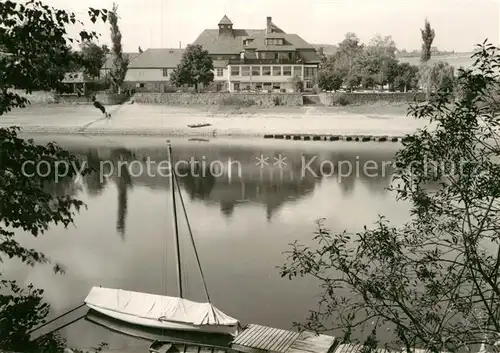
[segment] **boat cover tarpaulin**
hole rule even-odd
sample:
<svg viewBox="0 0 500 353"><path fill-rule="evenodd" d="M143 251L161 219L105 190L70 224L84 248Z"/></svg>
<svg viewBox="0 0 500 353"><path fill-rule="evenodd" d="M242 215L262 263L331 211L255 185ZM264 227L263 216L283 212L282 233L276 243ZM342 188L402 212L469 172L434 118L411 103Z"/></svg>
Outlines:
<svg viewBox="0 0 500 353"><path fill-rule="evenodd" d="M97 287L93 287L85 300L85 304L90 304L102 308L139 317L157 320L161 320L198 325L217 325L230 326L239 324L237 320L225 314L209 303L200 303L180 298L116 289Z"/></svg>

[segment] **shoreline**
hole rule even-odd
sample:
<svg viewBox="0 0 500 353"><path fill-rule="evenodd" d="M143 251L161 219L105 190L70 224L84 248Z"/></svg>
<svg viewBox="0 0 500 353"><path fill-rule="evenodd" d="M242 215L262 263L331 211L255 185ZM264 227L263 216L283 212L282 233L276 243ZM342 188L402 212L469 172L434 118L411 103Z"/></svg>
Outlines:
<svg viewBox="0 0 500 353"><path fill-rule="evenodd" d="M293 140L332 141L400 141L402 137L428 125L428 121L412 118L401 114L403 106L367 106L351 109L347 108L329 109L310 107L291 109L243 109L239 110L213 109L194 109L190 107L176 107L133 104L112 107L109 111L112 115L110 120L105 118L93 107L31 107L14 111L0 119L0 127L18 126L21 133L34 134L73 135L186 137L191 138L207 138L228 137Z"/></svg>

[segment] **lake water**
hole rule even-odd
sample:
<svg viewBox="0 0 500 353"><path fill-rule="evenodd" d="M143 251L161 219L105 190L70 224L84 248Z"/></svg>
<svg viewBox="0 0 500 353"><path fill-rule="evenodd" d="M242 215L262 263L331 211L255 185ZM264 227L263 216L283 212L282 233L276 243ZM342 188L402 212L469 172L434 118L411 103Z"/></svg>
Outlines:
<svg viewBox="0 0 500 353"><path fill-rule="evenodd" d="M182 168L181 188L212 300L219 309L245 323L254 323L290 329L294 321L302 321L317 302L319 290L316 283L308 278L291 281L280 278L277 267L285 262L284 252L294 240L310 244L317 218L326 218L326 226L336 232L361 230L363 226L373 224L379 214L384 214L397 225L408 218L408 205L396 202L393 195L385 190L391 179L391 170L388 166L399 146L391 143L317 142L250 140L191 141L181 139L172 141L175 161L198 160L198 165L212 166L212 171L195 173ZM96 167L102 165L107 175L102 182L98 173L82 181L59 183L53 187L53 193L71 193L84 201L88 207L77 215L74 227L52 229L38 239L25 235L19 237L24 245L35 247L66 267L66 275L54 275L51 266L26 267L14 262L3 264L3 274L45 289L45 298L52 306L54 316L79 306L93 285L161 294L177 295L173 245L172 208L169 179L152 167L147 173L145 165L168 159L164 139L148 138L57 138L59 143ZM62 330L72 347L94 347L103 340L113 349L130 350L147 348L148 343L118 335L82 320ZM184 220L180 219L185 297L195 300L204 300L202 288ZM266 158L263 166L256 164L261 157ZM49 136L38 141L50 141Z"/></svg>

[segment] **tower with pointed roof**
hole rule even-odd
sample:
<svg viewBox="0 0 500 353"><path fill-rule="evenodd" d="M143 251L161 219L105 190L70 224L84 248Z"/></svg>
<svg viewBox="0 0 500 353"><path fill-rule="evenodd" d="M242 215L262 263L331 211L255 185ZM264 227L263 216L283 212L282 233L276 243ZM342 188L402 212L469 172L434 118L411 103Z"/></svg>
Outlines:
<svg viewBox="0 0 500 353"><path fill-rule="evenodd" d="M233 24L229 18L228 18L225 14L221 20L220 20L218 25L219 29L219 37L223 38L225 37L230 38L234 38L233 29Z"/></svg>

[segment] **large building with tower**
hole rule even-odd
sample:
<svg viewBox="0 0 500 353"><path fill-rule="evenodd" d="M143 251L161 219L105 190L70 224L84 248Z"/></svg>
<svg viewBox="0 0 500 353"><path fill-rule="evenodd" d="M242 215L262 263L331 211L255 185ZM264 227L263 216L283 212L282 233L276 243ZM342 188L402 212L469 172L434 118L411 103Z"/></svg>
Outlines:
<svg viewBox="0 0 500 353"><path fill-rule="evenodd" d="M214 62L214 80L218 91L260 90L269 91L292 91L294 77L300 78L304 85L304 90L311 90L314 86L320 62L320 58L313 46L296 34L287 33L274 24L271 17L267 17L264 29L236 29L228 17L224 16L220 21L217 29L205 29L192 44L200 45L211 54Z"/></svg>

